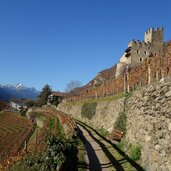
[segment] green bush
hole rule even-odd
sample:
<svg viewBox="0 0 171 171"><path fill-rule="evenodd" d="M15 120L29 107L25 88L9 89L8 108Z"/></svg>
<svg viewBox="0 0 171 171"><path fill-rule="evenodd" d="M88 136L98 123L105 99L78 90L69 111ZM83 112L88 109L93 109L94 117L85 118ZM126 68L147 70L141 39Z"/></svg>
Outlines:
<svg viewBox="0 0 171 171"><path fill-rule="evenodd" d="M75 170L82 171L86 171L87 170L86 167L87 169L86 156L86 149L85 145L82 140L83 139L78 138L78 153L77 157L78 155L77 169ZM69 168L68 171L70 170Z"/></svg>
<svg viewBox="0 0 171 171"><path fill-rule="evenodd" d="M117 129L119 129L119 130L124 132L125 134L126 130L126 125L127 119L126 112L124 111L120 113L119 114L119 115L115 123L114 127Z"/></svg>
<svg viewBox="0 0 171 171"><path fill-rule="evenodd" d="M72 168L73 162L76 167L77 157L77 141L72 139L67 139L63 137L59 136L57 136L57 137L52 134L49 133L46 138L46 145L47 149L41 154L38 154L28 155L16 165L11 167L9 170L12 171L20 170L33 171L55 171L57 167L64 163L65 163L64 168L67 168L63 170L69 170L69 168Z"/></svg>
<svg viewBox="0 0 171 171"><path fill-rule="evenodd" d="M91 118L95 115L97 104L97 102L92 102L94 103L85 103L82 108L81 115L81 116L85 117L89 119L93 119Z"/></svg>
<svg viewBox="0 0 171 171"><path fill-rule="evenodd" d="M129 155L131 159L136 161L140 159L141 157L141 147L139 146L132 146L130 149L129 154L131 155Z"/></svg>
<svg viewBox="0 0 171 171"><path fill-rule="evenodd" d="M121 140L117 145L117 146L120 150L125 151L124 148L127 143L127 142L124 138L122 139Z"/></svg>
<svg viewBox="0 0 171 171"><path fill-rule="evenodd" d="M141 147L139 146L135 146L130 143L124 138L117 144L117 146L118 148L127 154L128 154L128 155L131 159L135 161L140 160L141 156Z"/></svg>

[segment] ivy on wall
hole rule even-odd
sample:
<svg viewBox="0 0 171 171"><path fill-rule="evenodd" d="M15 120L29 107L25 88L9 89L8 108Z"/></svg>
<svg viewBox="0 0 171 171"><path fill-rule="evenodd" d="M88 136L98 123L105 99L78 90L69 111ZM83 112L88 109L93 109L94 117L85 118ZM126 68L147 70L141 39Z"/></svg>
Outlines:
<svg viewBox="0 0 171 171"><path fill-rule="evenodd" d="M114 127L117 129L119 129L119 130L124 132L125 134L126 130L126 125L127 119L126 112L124 111L120 113L119 114L119 115L115 123Z"/></svg>

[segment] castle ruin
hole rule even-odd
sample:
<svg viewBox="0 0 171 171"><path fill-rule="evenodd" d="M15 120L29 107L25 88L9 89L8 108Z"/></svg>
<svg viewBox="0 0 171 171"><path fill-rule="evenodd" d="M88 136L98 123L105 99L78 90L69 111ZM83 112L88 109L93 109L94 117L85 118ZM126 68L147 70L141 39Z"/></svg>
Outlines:
<svg viewBox="0 0 171 171"><path fill-rule="evenodd" d="M128 43L128 47L120 59L119 63L117 65L116 73L115 78L116 78L123 73L127 65L128 66L134 66L139 64L144 61L144 59L154 55L157 54L162 54L164 49L164 37L163 35L164 31L163 27L157 28L159 27L155 28L157 29L151 28L145 32L144 36L144 40L143 42L139 41L132 40L132 41Z"/></svg>

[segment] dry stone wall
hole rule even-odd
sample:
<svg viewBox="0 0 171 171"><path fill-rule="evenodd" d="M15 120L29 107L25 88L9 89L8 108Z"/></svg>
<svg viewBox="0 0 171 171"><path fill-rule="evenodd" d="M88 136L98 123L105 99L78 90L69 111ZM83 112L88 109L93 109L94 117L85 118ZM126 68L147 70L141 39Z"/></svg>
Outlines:
<svg viewBox="0 0 171 171"><path fill-rule="evenodd" d="M147 171L171 171L171 78L162 79L160 83L155 85L151 85L144 87L142 90L134 92L127 102L126 111L127 109L127 130L126 139L133 144L137 144L141 145L142 149L142 164Z"/></svg>

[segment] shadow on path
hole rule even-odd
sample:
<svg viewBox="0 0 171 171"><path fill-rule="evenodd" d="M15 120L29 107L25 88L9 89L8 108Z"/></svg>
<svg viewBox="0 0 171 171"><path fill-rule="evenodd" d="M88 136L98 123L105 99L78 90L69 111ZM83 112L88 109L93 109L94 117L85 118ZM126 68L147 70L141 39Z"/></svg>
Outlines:
<svg viewBox="0 0 171 171"><path fill-rule="evenodd" d="M111 141L104 137L97 131L91 127L80 121L76 120L77 124L81 125L85 129L89 132L90 132L90 136L93 136L93 137L92 137L95 141L99 143L100 142L100 144L99 144L103 150L103 148L104 144L102 143L94 137L92 134L86 127L90 128L93 131L102 139L108 143L124 158L124 162L123 160L124 164L125 162L129 162L137 171L144 171L144 169L137 163L133 160L128 157L128 155L127 155L121 150L113 143ZM116 164L118 163L120 164L118 165L116 165L115 168L118 169L118 166L121 164L117 161L117 163L116 163L116 159L113 157L112 159L109 153L107 151L107 154L106 154L110 161L115 163L112 164ZM120 171L124 171L124 170L125 169L121 168L122 170L117 170Z"/></svg>
<svg viewBox="0 0 171 171"><path fill-rule="evenodd" d="M121 165L114 157L105 145L95 137L93 135L91 132L92 131L90 131L82 124L81 124L77 123L84 128L88 133L93 140L94 138L94 141L98 143L105 154L108 158L111 163L110 164L111 166L112 164L114 168L115 167L117 171L124 171L123 167ZM104 166L103 168L105 168Z"/></svg>
<svg viewBox="0 0 171 171"><path fill-rule="evenodd" d="M81 168L86 168L88 167L90 171L102 171L100 163L98 158L92 146L87 140L84 136L82 130L81 132L80 128L78 128L78 134L80 138L84 144L86 148L88 157L89 159L89 167L87 164L86 166L84 165L81 166ZM79 165L78 167L80 167Z"/></svg>

